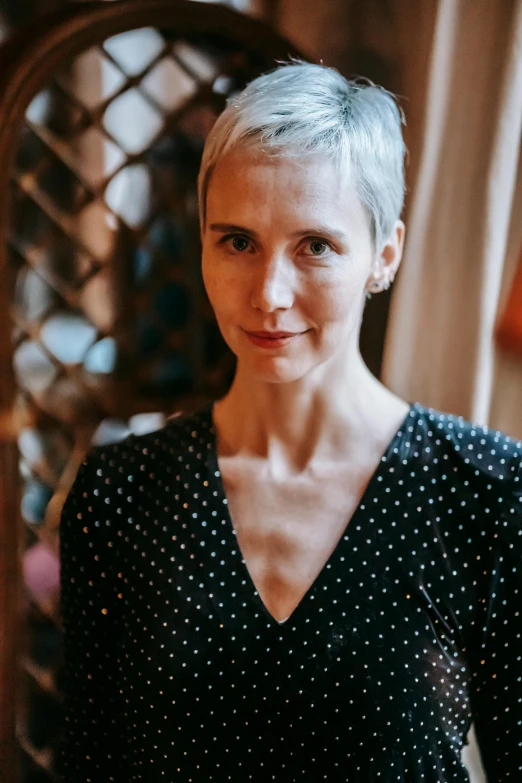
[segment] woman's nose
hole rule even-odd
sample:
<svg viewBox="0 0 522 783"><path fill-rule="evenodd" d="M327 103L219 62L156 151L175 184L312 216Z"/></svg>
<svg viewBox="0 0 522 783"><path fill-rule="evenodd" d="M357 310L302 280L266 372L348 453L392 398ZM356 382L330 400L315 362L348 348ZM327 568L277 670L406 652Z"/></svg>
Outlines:
<svg viewBox="0 0 522 783"><path fill-rule="evenodd" d="M251 303L253 307L269 312L278 309L290 309L294 301L295 277L295 270L290 260L283 255L273 254L270 258L260 263L254 274L252 288Z"/></svg>

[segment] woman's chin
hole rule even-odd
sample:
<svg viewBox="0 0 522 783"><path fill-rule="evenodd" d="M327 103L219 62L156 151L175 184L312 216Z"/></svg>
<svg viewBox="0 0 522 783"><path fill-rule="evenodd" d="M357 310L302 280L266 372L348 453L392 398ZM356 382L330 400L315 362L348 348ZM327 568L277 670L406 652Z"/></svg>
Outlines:
<svg viewBox="0 0 522 783"><path fill-rule="evenodd" d="M247 357L243 355L238 357L238 369L242 374L246 374L253 380L268 383L290 383L298 380L308 373L312 368L309 363L304 361L303 357L292 359L288 357L255 357L249 356Z"/></svg>

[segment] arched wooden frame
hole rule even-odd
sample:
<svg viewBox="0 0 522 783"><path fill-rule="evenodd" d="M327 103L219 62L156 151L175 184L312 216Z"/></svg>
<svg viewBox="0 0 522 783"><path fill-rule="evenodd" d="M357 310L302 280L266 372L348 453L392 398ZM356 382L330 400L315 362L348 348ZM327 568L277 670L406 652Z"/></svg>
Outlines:
<svg viewBox="0 0 522 783"><path fill-rule="evenodd" d="M193 33L206 33L241 43L253 53L274 61L300 55L286 40L280 37L264 22L241 15L223 6L196 3L191 0L121 0L117 2L86 2L76 3L35 21L21 30L0 49L0 405L0 779L6 783L15 783L15 725L19 692L18 664L20 651L21 543L19 517L19 475L16 439L18 426L13 408L16 388L12 362L9 288L7 282L6 228L9 224L9 180L26 109L33 98L64 62L103 40L118 34L143 27L170 28L181 36ZM268 15L272 16L275 0L267 0Z"/></svg>

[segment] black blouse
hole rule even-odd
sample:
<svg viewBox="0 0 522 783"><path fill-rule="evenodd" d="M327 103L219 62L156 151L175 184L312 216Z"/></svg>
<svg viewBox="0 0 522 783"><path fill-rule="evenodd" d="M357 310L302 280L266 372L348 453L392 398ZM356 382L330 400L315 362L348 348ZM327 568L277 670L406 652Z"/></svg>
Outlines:
<svg viewBox="0 0 522 783"><path fill-rule="evenodd" d="M68 783L145 782L332 783L427 783L470 780L460 754L473 719L489 783L522 781L522 443L503 434L415 403L384 453L356 511L316 580L288 620L278 623L262 603L239 550L218 465L211 404L172 419L162 430L93 449L82 465L63 511L60 539L66 723L58 758L61 778Z"/></svg>

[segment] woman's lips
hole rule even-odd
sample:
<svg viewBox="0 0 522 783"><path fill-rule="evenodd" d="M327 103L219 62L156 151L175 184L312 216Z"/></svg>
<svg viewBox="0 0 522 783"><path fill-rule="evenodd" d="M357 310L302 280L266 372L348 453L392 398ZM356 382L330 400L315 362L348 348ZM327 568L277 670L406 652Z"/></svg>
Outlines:
<svg viewBox="0 0 522 783"><path fill-rule="evenodd" d="M283 337L274 338L265 336L260 336L253 333L246 332L247 337L251 342L259 347L274 349L285 345L295 340L306 332L296 333Z"/></svg>

